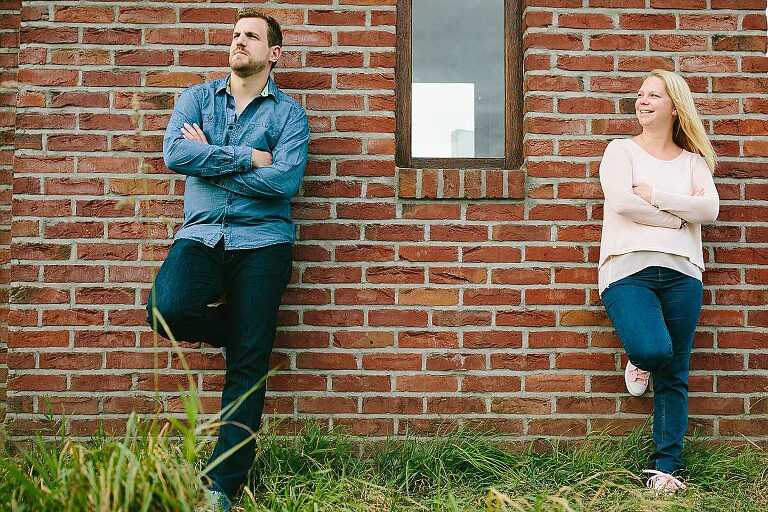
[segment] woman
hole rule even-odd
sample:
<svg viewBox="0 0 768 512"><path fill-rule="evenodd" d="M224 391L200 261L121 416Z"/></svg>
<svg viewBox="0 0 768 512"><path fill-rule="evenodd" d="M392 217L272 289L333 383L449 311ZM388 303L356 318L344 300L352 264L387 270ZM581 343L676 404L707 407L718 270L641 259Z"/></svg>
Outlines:
<svg viewBox="0 0 768 512"><path fill-rule="evenodd" d="M658 492L673 493L686 487L677 475L683 466L681 455L688 422L688 377L690 353L702 302L702 273L704 269L700 225L716 220L719 208L719 199L712 176L715 165L715 154L695 107L690 90L680 75L664 70L652 70L638 92L634 108L643 133L633 138L614 140L607 146L600 167L600 179L605 198L599 267L599 288L602 301L628 356L624 379L631 395L641 396L647 388L649 377L653 376L654 404L653 437L656 449L647 485Z"/></svg>

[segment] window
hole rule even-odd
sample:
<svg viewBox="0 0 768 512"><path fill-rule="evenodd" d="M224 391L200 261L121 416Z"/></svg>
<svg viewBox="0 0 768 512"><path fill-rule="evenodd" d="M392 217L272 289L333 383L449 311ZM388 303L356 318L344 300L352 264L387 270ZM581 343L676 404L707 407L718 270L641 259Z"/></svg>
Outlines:
<svg viewBox="0 0 768 512"><path fill-rule="evenodd" d="M397 128L397 166L412 168L492 168L511 169L520 166L522 159L522 51L519 0L398 0Z"/></svg>

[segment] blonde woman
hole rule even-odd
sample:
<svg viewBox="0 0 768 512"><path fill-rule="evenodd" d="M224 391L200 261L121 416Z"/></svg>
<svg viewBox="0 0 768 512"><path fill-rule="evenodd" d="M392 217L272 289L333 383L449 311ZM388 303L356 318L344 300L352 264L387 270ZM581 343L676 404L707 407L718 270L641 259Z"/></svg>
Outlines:
<svg viewBox="0 0 768 512"><path fill-rule="evenodd" d="M600 179L605 198L598 280L601 299L628 356L624 379L631 395L639 396L645 392L652 376L654 395L653 437L656 450L647 486L659 492L670 493L686 488L681 479L683 439L688 426L688 378L690 354L702 302L702 273L704 269L700 225L715 221L719 208L719 199L712 176L715 165L715 154L695 107L690 90L680 75L664 70L653 70L638 91L634 109L643 132L634 138L614 140L607 146L600 167Z"/></svg>

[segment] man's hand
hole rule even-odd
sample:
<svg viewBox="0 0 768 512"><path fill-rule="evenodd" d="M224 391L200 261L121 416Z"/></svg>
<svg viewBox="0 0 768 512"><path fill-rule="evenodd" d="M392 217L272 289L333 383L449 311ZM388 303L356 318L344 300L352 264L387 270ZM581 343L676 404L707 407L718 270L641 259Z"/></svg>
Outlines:
<svg viewBox="0 0 768 512"><path fill-rule="evenodd" d="M207 138L201 128L195 123L191 125L184 123L181 129L181 133L186 140L190 140L198 142L205 144L208 144Z"/></svg>
<svg viewBox="0 0 768 512"><path fill-rule="evenodd" d="M652 190L650 186L644 183L639 183L636 185L634 185L632 189L634 194L639 196L645 201L650 204L651 202L651 192Z"/></svg>
<svg viewBox="0 0 768 512"><path fill-rule="evenodd" d="M268 167L272 165L272 157L271 153L255 149L252 149L252 166L257 168L262 167Z"/></svg>

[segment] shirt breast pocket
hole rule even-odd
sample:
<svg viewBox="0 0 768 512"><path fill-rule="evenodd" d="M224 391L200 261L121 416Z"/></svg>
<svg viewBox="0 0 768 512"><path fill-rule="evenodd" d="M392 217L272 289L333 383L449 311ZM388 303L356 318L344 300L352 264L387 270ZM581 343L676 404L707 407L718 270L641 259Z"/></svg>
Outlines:
<svg viewBox="0 0 768 512"><path fill-rule="evenodd" d="M202 129L209 144L216 145L225 145L223 129L216 123L214 112L203 112L202 119L203 124Z"/></svg>
<svg viewBox="0 0 768 512"><path fill-rule="evenodd" d="M269 121L259 120L247 124L246 127L245 140L249 140L249 145L257 149L269 151L271 152L275 147L277 140L277 132L273 124Z"/></svg>

